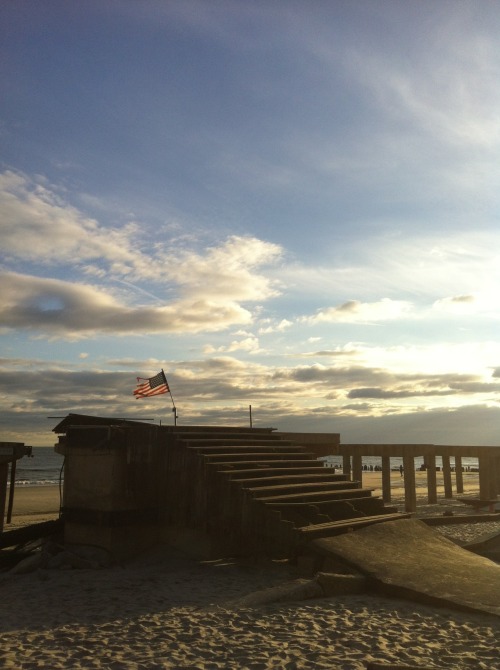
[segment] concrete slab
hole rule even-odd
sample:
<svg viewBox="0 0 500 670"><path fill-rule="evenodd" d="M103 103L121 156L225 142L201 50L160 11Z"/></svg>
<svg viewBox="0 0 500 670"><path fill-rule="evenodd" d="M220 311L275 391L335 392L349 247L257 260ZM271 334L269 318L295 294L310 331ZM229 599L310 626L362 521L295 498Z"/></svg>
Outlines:
<svg viewBox="0 0 500 670"><path fill-rule="evenodd" d="M427 603L489 613L500 617L500 565L488 559L463 549L417 519L403 519L370 526L357 531L334 537L313 540L310 545L316 552L340 558L370 578L371 583L387 594Z"/></svg>
<svg viewBox="0 0 500 670"><path fill-rule="evenodd" d="M464 548L468 550L497 562L500 562L500 533L492 533L484 535L475 541L464 545Z"/></svg>

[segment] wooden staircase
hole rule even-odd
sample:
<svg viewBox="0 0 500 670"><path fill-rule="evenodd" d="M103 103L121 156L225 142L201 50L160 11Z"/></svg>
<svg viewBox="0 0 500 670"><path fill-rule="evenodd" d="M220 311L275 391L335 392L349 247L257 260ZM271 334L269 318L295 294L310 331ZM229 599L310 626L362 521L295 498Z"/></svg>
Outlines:
<svg viewBox="0 0 500 670"><path fill-rule="evenodd" d="M345 475L332 472L307 449L281 437L270 429L176 427L170 434L168 449L168 480L165 494L164 507L167 522L182 526L202 528L210 535L224 542L234 553L269 553L289 556L313 539L333 536L373 524L410 516L397 512L396 508L386 507L381 499L372 495L373 489L365 488Z"/></svg>

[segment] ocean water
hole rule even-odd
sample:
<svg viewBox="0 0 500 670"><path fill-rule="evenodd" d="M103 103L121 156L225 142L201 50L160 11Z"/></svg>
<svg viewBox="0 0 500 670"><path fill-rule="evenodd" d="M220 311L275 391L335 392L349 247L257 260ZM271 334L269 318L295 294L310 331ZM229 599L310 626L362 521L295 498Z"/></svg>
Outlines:
<svg viewBox="0 0 500 670"><path fill-rule="evenodd" d="M29 457L25 456L17 461L16 466L16 476L15 480L16 486L43 486L59 484L60 479L65 474L61 471L63 464L63 456L55 452L53 447L33 447L33 456Z"/></svg>

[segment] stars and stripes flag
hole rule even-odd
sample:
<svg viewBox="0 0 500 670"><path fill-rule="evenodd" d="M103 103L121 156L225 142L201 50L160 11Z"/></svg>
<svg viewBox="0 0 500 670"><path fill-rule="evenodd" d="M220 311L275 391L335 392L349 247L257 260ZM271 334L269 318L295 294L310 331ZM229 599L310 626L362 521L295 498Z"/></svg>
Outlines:
<svg viewBox="0 0 500 670"><path fill-rule="evenodd" d="M133 392L137 399L167 393L170 391L164 371L162 370L158 374L148 379L137 377L137 387Z"/></svg>

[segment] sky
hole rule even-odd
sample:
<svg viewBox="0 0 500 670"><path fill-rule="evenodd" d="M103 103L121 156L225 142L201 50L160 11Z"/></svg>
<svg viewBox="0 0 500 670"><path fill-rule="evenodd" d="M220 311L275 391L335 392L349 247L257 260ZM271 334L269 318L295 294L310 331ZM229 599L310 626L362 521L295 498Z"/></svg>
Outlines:
<svg viewBox="0 0 500 670"><path fill-rule="evenodd" d="M53 428L68 412L173 423L175 402L179 425L249 425L251 411L253 425L287 431L340 433L342 443L500 444L500 41L500 3L456 0L253 0L81 0L6 0L0 8L0 441L54 445ZM136 401L133 393L138 377L149 378L164 369L172 393Z"/></svg>

